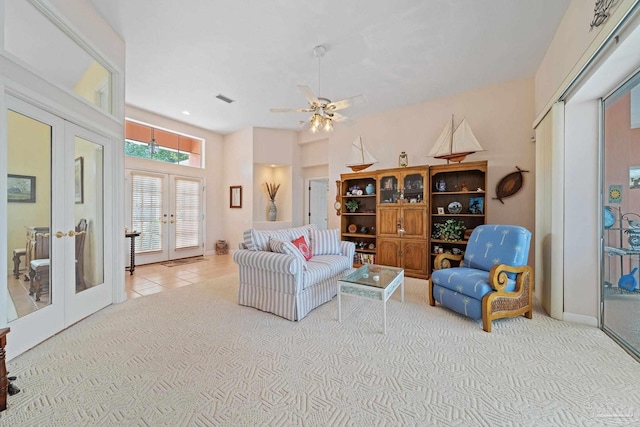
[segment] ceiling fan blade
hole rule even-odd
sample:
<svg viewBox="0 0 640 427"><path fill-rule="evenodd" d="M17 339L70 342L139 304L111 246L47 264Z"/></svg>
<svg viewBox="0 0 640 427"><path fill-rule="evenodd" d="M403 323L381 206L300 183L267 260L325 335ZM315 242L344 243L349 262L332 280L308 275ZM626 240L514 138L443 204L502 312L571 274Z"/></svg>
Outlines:
<svg viewBox="0 0 640 427"><path fill-rule="evenodd" d="M337 122L343 122L352 121L352 119L344 115L340 114L336 112L332 112L331 115L332 120L336 121Z"/></svg>
<svg viewBox="0 0 640 427"><path fill-rule="evenodd" d="M367 102L365 95L358 95L353 97L348 98L334 102L329 103L325 109L327 110L336 111L340 110L345 109L353 105L363 104Z"/></svg>
<svg viewBox="0 0 640 427"><path fill-rule="evenodd" d="M315 111L314 109L306 108L295 109L285 108L273 108L269 110L271 111L270 112L276 113L291 112L311 112Z"/></svg>
<svg viewBox="0 0 640 427"><path fill-rule="evenodd" d="M311 106L316 106L320 104L320 103L317 97L309 86L303 85L297 85L298 88L308 101Z"/></svg>

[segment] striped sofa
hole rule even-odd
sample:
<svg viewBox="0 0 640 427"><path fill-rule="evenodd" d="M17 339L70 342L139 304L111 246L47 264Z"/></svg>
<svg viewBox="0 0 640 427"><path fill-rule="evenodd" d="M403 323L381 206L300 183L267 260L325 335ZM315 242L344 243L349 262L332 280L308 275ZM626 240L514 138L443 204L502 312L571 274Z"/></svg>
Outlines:
<svg viewBox="0 0 640 427"><path fill-rule="evenodd" d="M259 230L251 229L244 232L244 241L233 254L233 259L239 266L239 288L238 303L272 313L293 321L298 321L304 318L310 311L333 298L337 291L337 280L351 271L355 248L353 243L339 240L338 230L319 230L313 225L279 230ZM307 261L290 242L303 236L310 245L312 257ZM295 248L295 251L287 252L286 248Z"/></svg>

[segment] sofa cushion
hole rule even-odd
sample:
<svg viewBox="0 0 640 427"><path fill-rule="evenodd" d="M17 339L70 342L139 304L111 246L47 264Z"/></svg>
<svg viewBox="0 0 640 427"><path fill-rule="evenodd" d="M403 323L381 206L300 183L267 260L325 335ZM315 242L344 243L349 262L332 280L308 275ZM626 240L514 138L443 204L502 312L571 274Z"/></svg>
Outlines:
<svg viewBox="0 0 640 427"><path fill-rule="evenodd" d="M277 239L273 238L270 238L269 243L269 247L272 252L280 253L290 255L295 257L301 260L303 265L304 269L307 269L307 261L301 252L301 251L290 242Z"/></svg>
<svg viewBox="0 0 640 427"><path fill-rule="evenodd" d="M341 254L339 229L331 229L327 230L310 230L311 250L314 255L337 255Z"/></svg>
<svg viewBox="0 0 640 427"><path fill-rule="evenodd" d="M343 272L345 273L349 272L352 266L351 261L348 257L341 255L321 255L312 257L307 263L307 268L303 274L303 290L322 281L338 275Z"/></svg>
<svg viewBox="0 0 640 427"><path fill-rule="evenodd" d="M289 233L285 230L262 230L250 229L243 232L243 239L247 249L257 251L269 251L269 241L270 237L285 241L290 241Z"/></svg>
<svg viewBox="0 0 640 427"><path fill-rule="evenodd" d="M301 253L305 259L307 261L311 259L312 257L312 252L310 247L307 241L304 236L301 236L291 242Z"/></svg>
<svg viewBox="0 0 640 427"><path fill-rule="evenodd" d="M488 271L481 270L465 267L460 267L433 271L431 279L434 284L458 293L480 300L487 293L494 290L489 284L488 279L489 275ZM508 292L514 292L516 283L513 279L508 279L508 283L505 289Z"/></svg>
<svg viewBox="0 0 640 427"><path fill-rule="evenodd" d="M307 242L310 242L310 231L318 229L316 224L310 224L304 226L296 227L283 230L289 234L289 240L292 241L300 237L300 236L304 236Z"/></svg>

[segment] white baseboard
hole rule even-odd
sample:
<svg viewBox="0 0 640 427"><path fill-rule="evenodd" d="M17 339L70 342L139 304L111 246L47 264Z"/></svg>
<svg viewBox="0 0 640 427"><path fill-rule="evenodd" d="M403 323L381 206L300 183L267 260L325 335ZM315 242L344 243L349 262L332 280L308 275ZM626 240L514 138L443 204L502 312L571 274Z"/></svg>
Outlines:
<svg viewBox="0 0 640 427"><path fill-rule="evenodd" d="M566 312L563 312L563 321L587 325L587 326L598 327L598 320L596 317Z"/></svg>

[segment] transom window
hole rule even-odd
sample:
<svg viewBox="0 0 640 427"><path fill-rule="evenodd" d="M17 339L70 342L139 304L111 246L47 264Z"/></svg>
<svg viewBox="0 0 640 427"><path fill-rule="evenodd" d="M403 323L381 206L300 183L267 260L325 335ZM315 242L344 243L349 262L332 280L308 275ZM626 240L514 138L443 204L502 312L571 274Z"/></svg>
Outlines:
<svg viewBox="0 0 640 427"><path fill-rule="evenodd" d="M135 157L170 163L202 168L202 156L203 140L199 138L193 137L172 132L141 123L128 120L125 123L125 155Z"/></svg>

